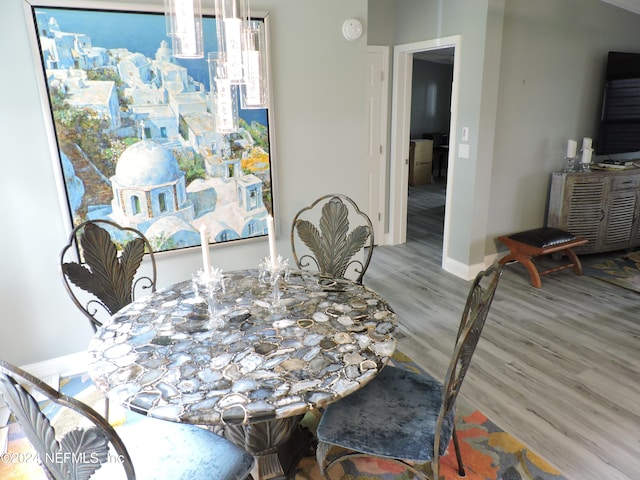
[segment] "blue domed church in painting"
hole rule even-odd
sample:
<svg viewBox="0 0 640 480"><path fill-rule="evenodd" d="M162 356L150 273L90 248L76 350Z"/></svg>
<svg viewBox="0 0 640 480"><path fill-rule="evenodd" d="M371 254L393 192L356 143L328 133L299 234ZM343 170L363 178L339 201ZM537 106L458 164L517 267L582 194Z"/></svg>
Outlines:
<svg viewBox="0 0 640 480"><path fill-rule="evenodd" d="M266 217L267 211L262 199L262 181L253 174L244 174L240 168L229 169L231 175L195 180L187 188L184 172L180 170L176 159L169 149L150 140L141 140L125 150L117 162L115 173L110 179L113 193L110 218L120 224L135 228L145 233L155 247L160 250L185 247L200 244L199 227L204 224L210 234L210 239L217 242L226 241L262 234L266 228Z"/></svg>
<svg viewBox="0 0 640 480"><path fill-rule="evenodd" d="M112 210L112 218L119 224L133 227L145 232L150 225L160 218L167 216L177 216L188 222L194 221L194 207L187 197L184 172L179 169L178 162L169 150L157 143L147 140L143 140L129 147L121 156L116 167L115 175L110 179L113 191Z"/></svg>

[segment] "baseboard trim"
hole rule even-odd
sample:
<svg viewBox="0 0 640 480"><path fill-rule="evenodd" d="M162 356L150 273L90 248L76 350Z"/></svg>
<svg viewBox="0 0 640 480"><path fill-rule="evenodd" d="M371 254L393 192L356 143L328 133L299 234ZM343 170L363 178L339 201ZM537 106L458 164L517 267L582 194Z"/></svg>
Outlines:
<svg viewBox="0 0 640 480"><path fill-rule="evenodd" d="M471 280L481 271L485 268L485 265L483 264L468 265L448 257L444 260L443 265L444 270L465 280Z"/></svg>
<svg viewBox="0 0 640 480"><path fill-rule="evenodd" d="M443 269L448 272L466 280L473 280L480 271L484 270L494 263L499 258L500 254L496 253L485 256L483 262L471 265L468 265L448 257L443 263Z"/></svg>
<svg viewBox="0 0 640 480"><path fill-rule="evenodd" d="M73 375L87 371L89 357L87 352L78 352L78 353L62 356L51 359L22 366L21 368L39 378L43 378L55 375Z"/></svg>

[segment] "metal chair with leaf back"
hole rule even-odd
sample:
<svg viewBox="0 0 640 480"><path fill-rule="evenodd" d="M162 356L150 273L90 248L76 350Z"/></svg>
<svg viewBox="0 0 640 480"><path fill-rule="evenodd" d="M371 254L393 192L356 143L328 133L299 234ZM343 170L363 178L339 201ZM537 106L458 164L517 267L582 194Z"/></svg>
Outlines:
<svg viewBox="0 0 640 480"><path fill-rule="evenodd" d="M291 230L291 241L293 257L298 268L303 269L315 268L321 273L336 278L350 278L361 284L371 259L374 245L374 234L372 222L350 197L342 194L330 194L322 196L296 214L293 220Z"/></svg>
<svg viewBox="0 0 640 480"><path fill-rule="evenodd" d="M112 479L125 477L129 480L142 479L174 480L180 478L216 480L241 480L248 477L255 461L249 453L225 439L200 427L145 417L137 414L115 429L93 409L76 399L63 394L16 366L0 360L0 397L4 399L34 449L47 478L58 480ZM41 405L32 395L36 393L45 399Z"/></svg>
<svg viewBox="0 0 640 480"><path fill-rule="evenodd" d="M135 300L136 292L146 290L155 293L157 273L154 253L150 242L139 230L129 227L124 227L110 220L100 219L83 222L73 229L60 255L60 269L64 285L73 302L89 320L95 332L112 314ZM146 274L140 269L145 253L149 255L151 273Z"/></svg>
<svg viewBox="0 0 640 480"><path fill-rule="evenodd" d="M458 464L458 475L464 478L465 474L455 427L455 403L483 329L502 271L502 265L495 264L477 275L470 289L459 326L452 357L443 384L425 372L420 373L393 366L386 366L379 375L354 393L327 406L321 417L317 432L318 439L317 456L321 472L325 474L333 465L346 459L361 456L380 457L396 463L413 474L423 478L429 478L426 473L417 469L416 464L430 463L434 480L439 479L439 459L446 451L452 439ZM329 465L325 468L326 459L334 445L346 449L331 458Z"/></svg>

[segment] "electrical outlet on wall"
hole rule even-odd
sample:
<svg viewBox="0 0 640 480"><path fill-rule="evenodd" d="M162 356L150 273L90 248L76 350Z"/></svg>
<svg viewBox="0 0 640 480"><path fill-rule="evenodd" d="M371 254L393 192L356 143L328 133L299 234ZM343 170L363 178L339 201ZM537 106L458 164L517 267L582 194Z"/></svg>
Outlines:
<svg viewBox="0 0 640 480"><path fill-rule="evenodd" d="M458 149L458 156L461 158L469 158L469 144L464 143L460 143Z"/></svg>

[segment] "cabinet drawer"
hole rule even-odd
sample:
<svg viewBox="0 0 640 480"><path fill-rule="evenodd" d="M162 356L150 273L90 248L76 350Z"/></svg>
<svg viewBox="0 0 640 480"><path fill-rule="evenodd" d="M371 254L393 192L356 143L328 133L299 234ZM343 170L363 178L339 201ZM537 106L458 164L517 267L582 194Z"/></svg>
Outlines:
<svg viewBox="0 0 640 480"><path fill-rule="evenodd" d="M614 190L637 189L640 184L640 176L636 175L632 176L611 177L611 189Z"/></svg>

